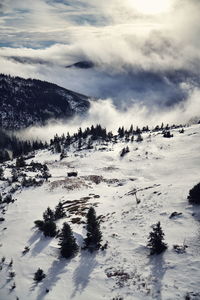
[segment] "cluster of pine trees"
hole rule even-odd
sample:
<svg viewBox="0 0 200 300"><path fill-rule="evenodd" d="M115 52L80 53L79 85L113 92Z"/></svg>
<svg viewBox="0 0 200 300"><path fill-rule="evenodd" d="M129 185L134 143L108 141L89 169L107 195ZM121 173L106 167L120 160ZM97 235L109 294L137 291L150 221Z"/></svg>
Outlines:
<svg viewBox="0 0 200 300"><path fill-rule="evenodd" d="M98 124L99 125L88 127L83 131L80 127L77 132L71 135L70 135L68 131L67 135L64 134L60 137L56 134L53 139L50 140L50 145L56 153L61 153L61 159L65 156L63 151L73 144L77 143L77 150L82 149L83 145L87 149L93 149L93 141L100 140L104 142L110 142L117 143L118 140L123 140L127 142L131 141L142 142L143 138L142 137L142 133L150 132L149 126L144 126L140 129L138 126L134 129L132 124L129 129L125 129L124 126L118 128L116 135L111 131L108 132L107 129ZM183 125L175 126L177 125L169 126L167 123L166 127L162 122L161 126L158 125L151 129L152 132L162 131L163 133L169 131L170 129L179 128ZM133 137L136 136L136 139Z"/></svg>
<svg viewBox="0 0 200 300"><path fill-rule="evenodd" d="M37 220L34 222L37 227L42 231L45 236L54 237L57 235L58 231L57 232L57 227L55 221L62 218L66 216L66 213L62 203L60 201L57 206L56 205L55 210L53 210L49 207L47 208L43 214L43 220Z"/></svg>
<svg viewBox="0 0 200 300"><path fill-rule="evenodd" d="M27 155L28 153L36 150L43 149L48 147L48 145L46 142L44 143L41 141L23 141L13 135L10 135L4 131L5 130L0 129L0 163L2 163L11 159L11 158L15 158L23 155Z"/></svg>
<svg viewBox="0 0 200 300"><path fill-rule="evenodd" d="M58 236L59 240L60 252L62 257L68 258L73 257L77 253L79 248L75 238L74 238L72 230L68 223L64 222L63 226L60 232L57 229L55 221L62 218L66 217L66 213L62 203L59 202L54 211L48 207L43 214L43 220L37 220L33 223L42 231L45 236L54 237ZM101 247L102 234L100 228L100 224L98 218L97 218L95 209L91 206L87 214L87 226L86 224L87 235L84 241L84 245L83 249L87 249L91 251L97 250Z"/></svg>

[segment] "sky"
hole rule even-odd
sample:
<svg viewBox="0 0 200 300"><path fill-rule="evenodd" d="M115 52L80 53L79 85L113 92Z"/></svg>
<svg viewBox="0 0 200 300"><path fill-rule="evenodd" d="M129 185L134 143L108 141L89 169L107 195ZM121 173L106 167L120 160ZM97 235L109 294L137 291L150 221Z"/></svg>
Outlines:
<svg viewBox="0 0 200 300"><path fill-rule="evenodd" d="M53 82L66 88L97 98L108 99L117 107L123 110L136 104L143 105L150 109L164 108L182 104L183 107L188 107L187 102L192 100L199 91L200 77L199 70L200 64L199 40L200 27L199 18L200 0L192 0L102 0L33 0L0 0L0 58L1 72L17 76L36 78ZM68 68L68 66L81 61L92 61L95 66L90 69Z"/></svg>

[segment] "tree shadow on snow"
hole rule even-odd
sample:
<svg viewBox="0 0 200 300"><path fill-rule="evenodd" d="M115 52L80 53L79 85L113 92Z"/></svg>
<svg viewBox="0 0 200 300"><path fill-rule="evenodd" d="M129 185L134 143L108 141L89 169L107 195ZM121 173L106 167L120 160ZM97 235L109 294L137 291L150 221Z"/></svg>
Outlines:
<svg viewBox="0 0 200 300"><path fill-rule="evenodd" d="M37 231L36 232L35 231L29 239L28 242L29 245L31 245L37 241L41 236L41 232Z"/></svg>
<svg viewBox="0 0 200 300"><path fill-rule="evenodd" d="M61 274L66 273L66 271L65 267L70 263L70 259L60 258L52 263L51 267L49 269L46 274L46 277L40 284L39 292L37 297L36 300L40 300L44 298L44 297L48 295L49 294L45 292L47 288L50 292L52 290L53 286L55 286L60 277Z"/></svg>
<svg viewBox="0 0 200 300"><path fill-rule="evenodd" d="M52 238L50 237L46 237L42 234L40 234L32 237L34 238L32 239L33 241L35 237L35 242L37 239L37 241L34 245L34 246L31 250L31 255L33 256L37 256L37 254L38 254L44 250L52 240ZM29 242L31 240L30 238Z"/></svg>
<svg viewBox="0 0 200 300"><path fill-rule="evenodd" d="M200 253L200 206L198 205L192 205L191 209L192 215L194 219L196 222L195 234L190 236L191 237L187 237L186 242L187 245L187 242L189 246L195 254L195 255L199 255Z"/></svg>
<svg viewBox="0 0 200 300"><path fill-rule="evenodd" d="M163 259L163 254L155 255L157 254L150 256L149 262L150 264L150 269L152 280L152 294L154 298L155 296L157 300L162 300L162 287L163 283L162 281L164 276L167 269L164 258Z"/></svg>
<svg viewBox="0 0 200 300"><path fill-rule="evenodd" d="M82 251L81 256L80 262L78 266L75 270L73 276L74 285L74 290L71 296L71 298L75 297L78 291L81 294L87 286L90 280L90 276L93 271L97 265L96 256L96 252L91 253L87 251Z"/></svg>
<svg viewBox="0 0 200 300"><path fill-rule="evenodd" d="M8 277L5 282L1 287L0 285L0 289L2 289L6 287L11 281L10 277L9 279Z"/></svg>

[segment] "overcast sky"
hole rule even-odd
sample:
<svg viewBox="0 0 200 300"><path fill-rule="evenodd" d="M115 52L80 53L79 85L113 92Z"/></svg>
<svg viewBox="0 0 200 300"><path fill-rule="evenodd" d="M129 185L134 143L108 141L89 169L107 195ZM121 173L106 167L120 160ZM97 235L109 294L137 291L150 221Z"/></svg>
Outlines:
<svg viewBox="0 0 200 300"><path fill-rule="evenodd" d="M69 89L95 97L106 98L112 98L114 102L126 107L127 101L138 102L144 102L150 106L163 104L168 106L180 101L186 101L199 86L200 48L200 25L199 18L200 0L79 0L25 0L0 0L0 55L1 73L41 79L54 82ZM65 68L69 65L84 60L89 60L95 63L95 67L87 70L82 70L74 68ZM177 78L173 77L176 72L181 72Z"/></svg>

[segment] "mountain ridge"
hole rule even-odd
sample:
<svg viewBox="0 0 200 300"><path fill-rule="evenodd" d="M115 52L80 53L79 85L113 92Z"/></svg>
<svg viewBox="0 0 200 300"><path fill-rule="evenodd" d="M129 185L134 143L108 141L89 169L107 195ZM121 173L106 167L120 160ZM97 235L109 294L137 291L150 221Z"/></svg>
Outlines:
<svg viewBox="0 0 200 300"><path fill-rule="evenodd" d="M66 119L78 114L86 113L90 106L89 97L72 91L59 86L53 83L36 79L26 79L19 77L13 77L9 75L0 74L0 126L4 129L15 130L28 127L34 125L44 125L49 119Z"/></svg>

